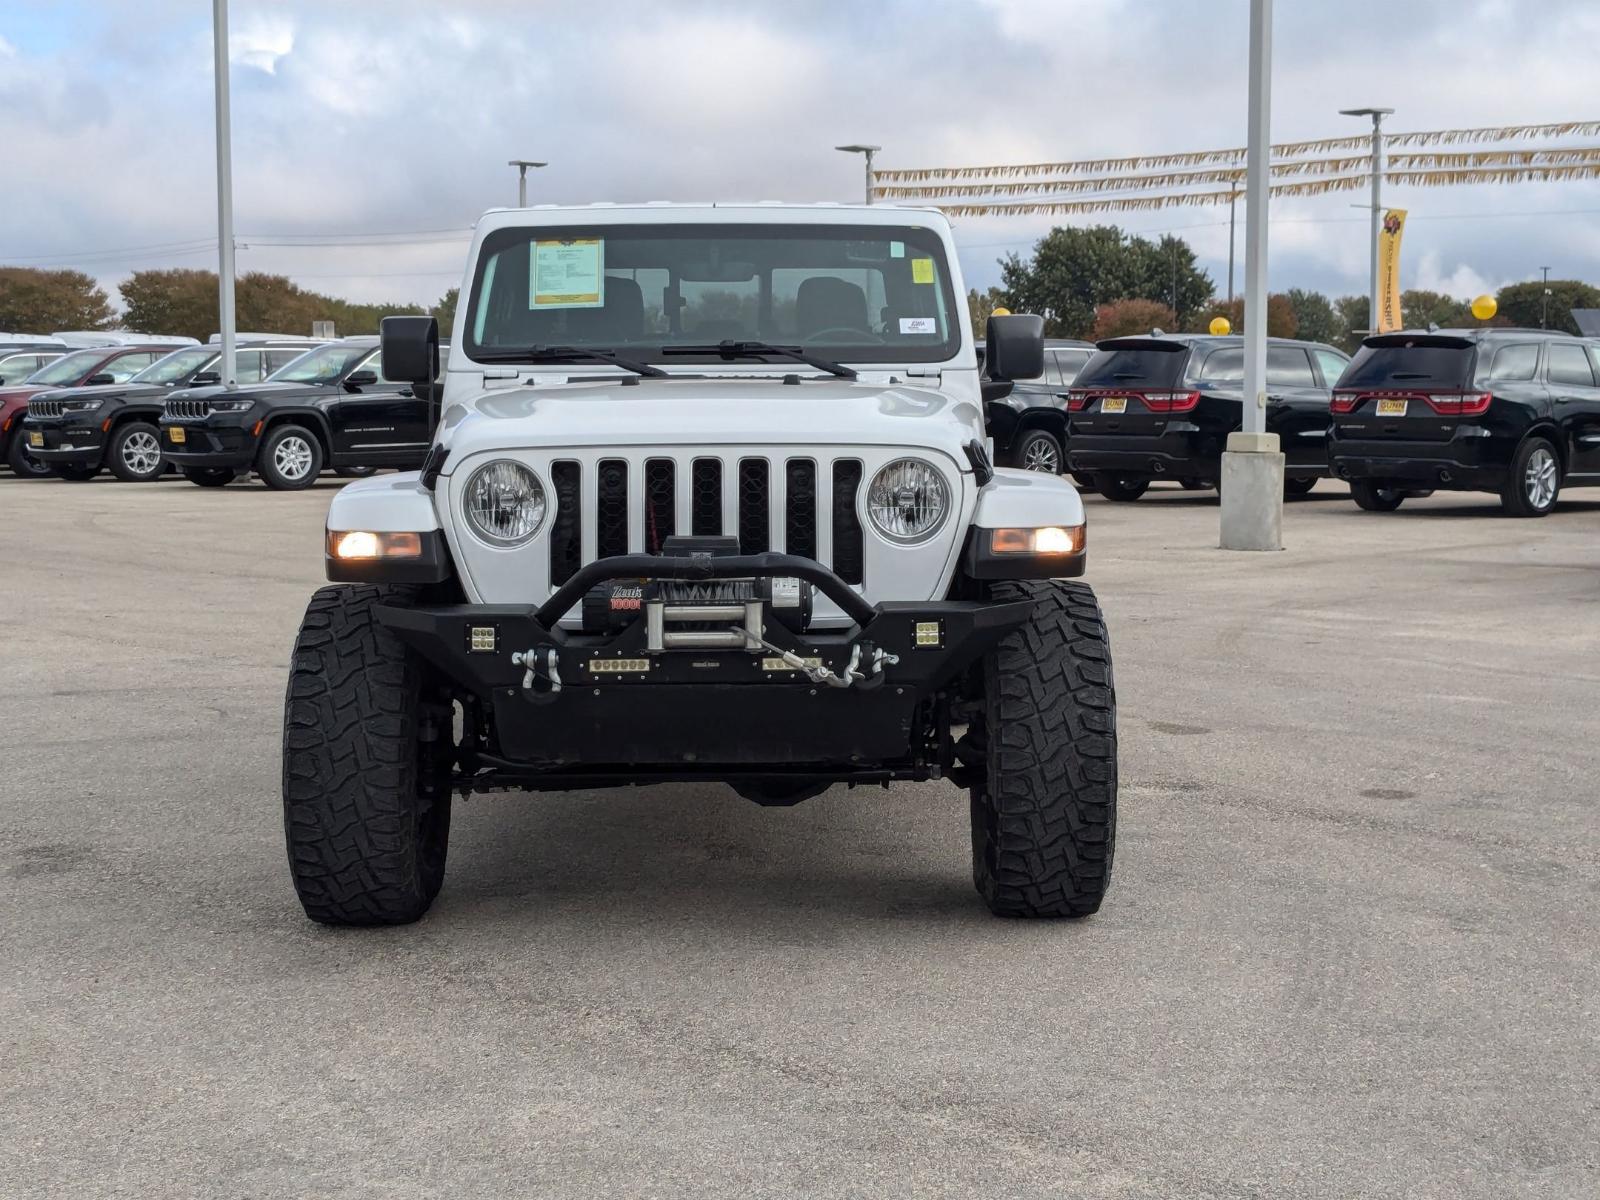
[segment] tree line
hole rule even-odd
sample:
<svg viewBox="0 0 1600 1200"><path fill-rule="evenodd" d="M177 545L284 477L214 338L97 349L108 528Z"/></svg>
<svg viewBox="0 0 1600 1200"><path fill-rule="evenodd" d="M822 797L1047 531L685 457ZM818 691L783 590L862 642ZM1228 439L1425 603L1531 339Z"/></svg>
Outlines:
<svg viewBox="0 0 1600 1200"><path fill-rule="evenodd" d="M115 312L106 293L91 276L79 271L0 266L0 330L39 333L61 330L118 329L189 336L205 341L220 328L218 278L215 272L181 269L137 271L118 286L124 311ZM432 311L445 323L454 313L457 289L450 289L432 309L412 304L360 304L304 289L285 276L251 272L239 275L235 284L236 327L245 331L309 336L314 321L332 321L339 336L376 333L382 316L394 314L422 315Z"/></svg>
<svg viewBox="0 0 1600 1200"><path fill-rule="evenodd" d="M1096 340L1161 329L1167 332L1204 332L1216 316L1226 317L1236 332L1243 332L1243 298L1219 299L1209 274L1196 266L1193 253L1182 239L1167 235L1154 242L1110 226L1058 227L1037 242L1029 259L1013 253L1000 260L1002 285L967 295L974 332L981 338L987 317L998 307L1045 316L1047 336ZM1405 328L1499 326L1539 327L1544 314L1549 328L1579 333L1570 311L1575 308L1600 308L1600 289L1577 280L1549 280L1548 306L1541 281L1509 284L1495 293L1499 311L1489 323L1472 317L1469 302L1421 288L1401 292L1402 316ZM1322 342L1353 352L1370 325L1368 296L1329 297L1318 292L1297 288L1268 296L1268 335Z"/></svg>

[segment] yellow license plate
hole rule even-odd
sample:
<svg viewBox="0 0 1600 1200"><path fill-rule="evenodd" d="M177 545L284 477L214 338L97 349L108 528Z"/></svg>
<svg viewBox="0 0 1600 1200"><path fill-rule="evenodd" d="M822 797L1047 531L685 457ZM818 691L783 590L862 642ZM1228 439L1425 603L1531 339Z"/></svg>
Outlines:
<svg viewBox="0 0 1600 1200"><path fill-rule="evenodd" d="M1100 412L1108 414L1122 414L1126 412L1127 402L1127 397L1106 397L1101 401Z"/></svg>
<svg viewBox="0 0 1600 1200"><path fill-rule="evenodd" d="M184 444L186 440L186 431L181 427L169 427L169 438L172 443L177 444Z"/></svg>
<svg viewBox="0 0 1600 1200"><path fill-rule="evenodd" d="M1407 414L1408 404L1407 399L1381 398L1377 401L1376 410L1376 415L1382 417L1403 417Z"/></svg>
<svg viewBox="0 0 1600 1200"><path fill-rule="evenodd" d="M30 432L29 437L29 446L41 448L44 446L44 438L42 432Z"/></svg>

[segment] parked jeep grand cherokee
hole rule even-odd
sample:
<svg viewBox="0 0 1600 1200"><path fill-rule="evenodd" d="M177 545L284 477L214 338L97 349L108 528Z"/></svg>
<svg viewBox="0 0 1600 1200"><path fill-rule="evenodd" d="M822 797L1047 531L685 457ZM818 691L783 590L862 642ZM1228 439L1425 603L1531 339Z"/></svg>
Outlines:
<svg viewBox="0 0 1600 1200"><path fill-rule="evenodd" d="M1061 474L1065 460L1064 451L1067 433L1066 391L1096 349L1092 342L1063 339L1046 339L1043 373L1030 379L1013 381L985 381L984 390L986 422L998 464L1053 474ZM984 345L978 344L980 367L983 361Z"/></svg>
<svg viewBox="0 0 1600 1200"><path fill-rule="evenodd" d="M1244 350L1241 336L1179 335L1116 338L1102 341L1068 393L1069 427L1068 467L1075 473L1088 473L1103 496L1118 501L1137 500L1155 479L1167 478L1190 486L1215 487L1220 477L1220 461L1228 435L1242 425ZM1326 445L1331 387L1350 359L1332 346L1275 338L1268 340L1266 432L1278 434L1285 458L1285 489L1290 495L1307 493L1328 471Z"/></svg>
<svg viewBox="0 0 1600 1200"><path fill-rule="evenodd" d="M184 347L161 358L125 382L41 393L32 398L23 427L29 438L29 452L59 477L71 480L90 480L104 465L123 482L141 482L157 479L170 467L163 457L158 423L166 396L174 389L195 383L216 382L221 349L214 345ZM241 342L236 355L236 374L240 384L257 383L319 343L304 339Z"/></svg>
<svg viewBox="0 0 1600 1200"><path fill-rule="evenodd" d="M179 338L169 342L146 342L88 347L63 355L38 370L20 385L0 388L0 445L9 467L20 476L49 477L49 466L31 454L29 440L22 428L30 399L47 390L124 382L159 358L186 344L193 344L193 339Z"/></svg>
<svg viewBox="0 0 1600 1200"><path fill-rule="evenodd" d="M325 344L297 358L254 386L190 388L167 396L160 422L163 452L189 480L203 486L221 486L254 469L270 489L285 490L308 488L329 465L342 475L364 474L379 466L416 467L421 463L432 434L428 391L382 378L376 337L358 337Z"/></svg>
<svg viewBox="0 0 1600 1200"><path fill-rule="evenodd" d="M1335 475L1350 481L1354 501L1365 510L1393 511L1412 493L1434 489L1498 492L1504 513L1516 516L1542 517L1553 509L1562 486L1600 486L1600 345L1555 331L1494 328L1384 334L1368 337L1339 381L1333 397L1329 455Z"/></svg>

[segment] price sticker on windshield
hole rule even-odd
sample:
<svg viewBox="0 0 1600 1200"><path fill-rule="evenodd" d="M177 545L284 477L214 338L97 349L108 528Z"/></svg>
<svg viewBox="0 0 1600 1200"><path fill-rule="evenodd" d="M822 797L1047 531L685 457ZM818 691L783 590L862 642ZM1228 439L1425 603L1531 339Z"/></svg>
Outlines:
<svg viewBox="0 0 1600 1200"><path fill-rule="evenodd" d="M570 240L536 240L531 244L530 281L530 309L598 308L604 306L604 239L574 239Z"/></svg>
<svg viewBox="0 0 1600 1200"><path fill-rule="evenodd" d="M934 263L931 258L913 258L911 262L913 283L920 284L933 284L935 280Z"/></svg>

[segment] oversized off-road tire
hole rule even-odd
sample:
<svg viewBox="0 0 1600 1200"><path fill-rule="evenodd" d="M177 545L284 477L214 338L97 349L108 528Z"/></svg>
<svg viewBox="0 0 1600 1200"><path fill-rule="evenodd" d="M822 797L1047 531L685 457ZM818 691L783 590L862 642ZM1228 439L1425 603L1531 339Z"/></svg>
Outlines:
<svg viewBox="0 0 1600 1200"><path fill-rule="evenodd" d="M256 462L256 470L268 487L277 490L299 490L309 487L316 482L323 465L323 452L320 441L311 430L297 424L284 424L271 429L263 441Z"/></svg>
<svg viewBox="0 0 1600 1200"><path fill-rule="evenodd" d="M1383 512L1391 512L1397 510L1407 497L1408 493L1404 490L1390 487L1383 487L1373 480L1359 479L1350 482L1352 500L1364 511Z"/></svg>
<svg viewBox="0 0 1600 1200"><path fill-rule="evenodd" d="M1150 485L1150 480L1120 476L1111 472L1099 472L1094 475L1095 489L1108 500L1119 502L1128 502L1135 501L1144 495Z"/></svg>
<svg viewBox="0 0 1600 1200"><path fill-rule="evenodd" d="M185 479L198 486L212 488L222 487L233 482L237 476L233 470L222 468L183 467L182 472Z"/></svg>
<svg viewBox="0 0 1600 1200"><path fill-rule="evenodd" d="M1019 434L1009 452L1007 465L1028 470L1057 475L1061 473L1064 457L1060 441L1048 429L1027 429Z"/></svg>
<svg viewBox="0 0 1600 1200"><path fill-rule="evenodd" d="M1098 910L1110 881L1116 826L1117 761L1114 684L1107 631L1092 589L1078 582L1029 582L992 584L991 595L995 601L1032 600L1035 609L1029 622L1007 636L982 662L983 695L974 718L982 727L976 739L983 748L983 781L970 790L974 884L994 914L1021 917L1084 917Z"/></svg>
<svg viewBox="0 0 1600 1200"><path fill-rule="evenodd" d="M1317 477L1303 477L1301 478L1286 478L1284 482L1284 494L1288 497L1302 497L1314 490L1318 481Z"/></svg>
<svg viewBox="0 0 1600 1200"><path fill-rule="evenodd" d="M429 693L429 679L421 663L374 617L376 605L408 599L408 591L368 586L320 588L309 604L294 648L285 706L282 779L286 838L291 877L307 916L329 925L378 925L411 923L424 915L440 889L444 873L450 822L449 759L452 736L451 711Z"/></svg>
<svg viewBox="0 0 1600 1200"><path fill-rule="evenodd" d="M114 477L125 482L147 482L159 479L164 472L166 465L162 455L160 433L156 426L143 421L131 421L115 429L107 449L106 462Z"/></svg>
<svg viewBox="0 0 1600 1200"><path fill-rule="evenodd" d="M13 429L6 451L6 462L17 476L25 478L42 479L51 478L53 473L48 465L30 453L27 446L26 434L19 424Z"/></svg>
<svg viewBox="0 0 1600 1200"><path fill-rule="evenodd" d="M84 466L75 464L59 463L52 463L48 468L50 475L63 480L75 482L85 482L91 480L97 476L100 470L100 466Z"/></svg>
<svg viewBox="0 0 1600 1200"><path fill-rule="evenodd" d="M1507 515L1518 517L1543 517L1553 510L1556 504L1562 480L1562 462L1556 447L1547 438L1535 436L1525 440L1513 457L1510 470L1501 492L1502 511Z"/></svg>

